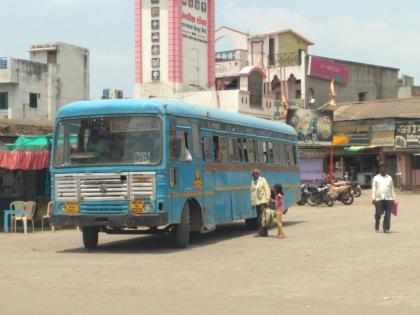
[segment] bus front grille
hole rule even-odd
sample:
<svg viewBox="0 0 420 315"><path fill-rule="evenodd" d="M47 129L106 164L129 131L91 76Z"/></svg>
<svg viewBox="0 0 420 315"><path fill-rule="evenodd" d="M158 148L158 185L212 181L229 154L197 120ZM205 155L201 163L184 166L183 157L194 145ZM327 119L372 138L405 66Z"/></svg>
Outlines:
<svg viewBox="0 0 420 315"><path fill-rule="evenodd" d="M128 173L108 174L86 174L80 175L79 180L80 201L104 201L119 200L123 201L129 199L128 177Z"/></svg>

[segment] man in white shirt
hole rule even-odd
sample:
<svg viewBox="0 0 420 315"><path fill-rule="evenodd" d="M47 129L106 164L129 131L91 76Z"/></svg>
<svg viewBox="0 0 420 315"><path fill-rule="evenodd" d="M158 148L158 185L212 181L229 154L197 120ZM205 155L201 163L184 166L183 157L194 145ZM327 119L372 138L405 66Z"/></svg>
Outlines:
<svg viewBox="0 0 420 315"><path fill-rule="evenodd" d="M395 199L395 195L393 181L391 176L386 173L386 167L384 163L379 163L379 174L374 177L372 183L372 202L375 206L376 210L375 217L375 230L379 232L380 221L382 214L384 214L383 227L384 233L389 233L390 228L391 212L392 205Z"/></svg>
<svg viewBox="0 0 420 315"><path fill-rule="evenodd" d="M267 229L261 226L261 215L265 210L268 206L270 200L271 194L271 190L269 185L267 181L264 177L260 176L261 174L260 170L254 169L251 173L253 180L251 183L251 200L252 206L256 208L257 216L257 225L258 235L263 236L267 236Z"/></svg>

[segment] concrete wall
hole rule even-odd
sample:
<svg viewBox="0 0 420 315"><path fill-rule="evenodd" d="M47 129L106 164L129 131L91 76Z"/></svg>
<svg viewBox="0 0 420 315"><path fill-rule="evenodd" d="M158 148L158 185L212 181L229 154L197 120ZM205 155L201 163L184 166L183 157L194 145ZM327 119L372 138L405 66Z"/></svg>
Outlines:
<svg viewBox="0 0 420 315"><path fill-rule="evenodd" d="M336 84L337 102L359 102L359 93L366 92L366 100L390 99L398 97L398 69L394 69L371 65L348 62L339 60L339 62L349 66L349 80L348 85ZM308 76L306 90L313 89L315 93L316 106L320 106L330 101L330 81Z"/></svg>
<svg viewBox="0 0 420 315"><path fill-rule="evenodd" d="M235 49L239 49L246 50L248 49L248 39L249 35L226 27L220 27L216 32L216 42L222 38L225 37L231 38L235 43Z"/></svg>
<svg viewBox="0 0 420 315"><path fill-rule="evenodd" d="M89 99L89 54L87 49L63 43L52 43L54 44L36 45L30 46L30 60L25 60L9 58L8 67L7 69L0 70L0 92L8 92L9 108L7 111L7 117L15 119L44 119L53 120L56 112L60 107L68 103L76 101ZM29 97L30 93L35 93L39 94L37 108L31 108L29 105ZM48 52L56 52L56 62L50 63L47 61ZM2 110L0 115L6 115L6 111Z"/></svg>

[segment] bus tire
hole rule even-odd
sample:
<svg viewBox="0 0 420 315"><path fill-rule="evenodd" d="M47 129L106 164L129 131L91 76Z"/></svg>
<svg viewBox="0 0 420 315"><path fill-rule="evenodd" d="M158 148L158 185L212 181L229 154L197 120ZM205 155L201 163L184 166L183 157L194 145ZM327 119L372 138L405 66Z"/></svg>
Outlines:
<svg viewBox="0 0 420 315"><path fill-rule="evenodd" d="M176 248L184 248L188 247L190 238L190 217L189 208L188 204L185 204L182 211L180 223L175 225L173 232L174 242L176 244L174 244Z"/></svg>
<svg viewBox="0 0 420 315"><path fill-rule="evenodd" d="M89 228L85 227L82 231L83 237L83 243L85 248L88 249L93 249L97 248L98 244L98 231L96 228L90 227Z"/></svg>
<svg viewBox="0 0 420 315"><path fill-rule="evenodd" d="M257 218L247 218L249 219L245 219L245 224L247 229L250 230L256 230L257 228Z"/></svg>

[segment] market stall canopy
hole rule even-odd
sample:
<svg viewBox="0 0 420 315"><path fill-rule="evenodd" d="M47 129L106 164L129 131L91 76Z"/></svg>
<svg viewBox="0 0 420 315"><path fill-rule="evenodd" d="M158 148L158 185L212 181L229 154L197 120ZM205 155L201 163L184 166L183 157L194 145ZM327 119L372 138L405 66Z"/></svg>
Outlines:
<svg viewBox="0 0 420 315"><path fill-rule="evenodd" d="M369 146L355 146L345 147L344 150L348 152L360 152L375 148L376 148L376 146L372 146L373 145Z"/></svg>
<svg viewBox="0 0 420 315"><path fill-rule="evenodd" d="M21 136L12 144L0 144L0 168L12 170L38 170L45 169L49 167L50 156L51 136Z"/></svg>

